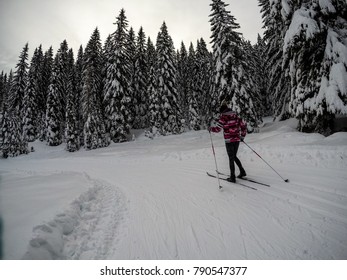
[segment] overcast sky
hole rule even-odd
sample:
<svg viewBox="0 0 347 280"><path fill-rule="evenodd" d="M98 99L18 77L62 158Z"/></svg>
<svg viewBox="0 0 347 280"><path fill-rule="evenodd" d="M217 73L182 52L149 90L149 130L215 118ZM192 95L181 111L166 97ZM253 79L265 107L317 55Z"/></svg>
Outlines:
<svg viewBox="0 0 347 280"><path fill-rule="evenodd" d="M81 43L84 48L96 26L99 30L103 44L108 35L115 31L114 21L123 7L130 26L132 26L136 34L141 26L154 43L163 21L167 24L169 33L173 39L176 49L180 47L182 40L188 48L191 41L195 45L197 39L202 37L209 44L211 33L210 29L209 16L211 12L210 0L0 0L0 71L8 72L12 67L14 71L20 53L26 43L29 42L29 55L31 56L35 48L42 44L44 52L52 45L55 54L60 44L65 39L76 54ZM256 42L257 34L263 32L260 11L257 0L224 0L229 5L227 8L241 26L240 30L246 39Z"/></svg>

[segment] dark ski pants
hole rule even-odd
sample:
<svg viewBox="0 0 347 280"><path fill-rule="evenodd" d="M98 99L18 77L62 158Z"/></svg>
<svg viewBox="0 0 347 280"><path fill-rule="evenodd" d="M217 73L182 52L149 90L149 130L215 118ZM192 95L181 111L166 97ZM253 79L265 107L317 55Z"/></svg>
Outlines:
<svg viewBox="0 0 347 280"><path fill-rule="evenodd" d="M238 159L237 154L240 142L229 142L231 143L226 143L226 148L229 159L230 172L230 176L231 178L235 178L235 167L234 162L236 163L240 171L240 172L244 171L243 167L240 160Z"/></svg>

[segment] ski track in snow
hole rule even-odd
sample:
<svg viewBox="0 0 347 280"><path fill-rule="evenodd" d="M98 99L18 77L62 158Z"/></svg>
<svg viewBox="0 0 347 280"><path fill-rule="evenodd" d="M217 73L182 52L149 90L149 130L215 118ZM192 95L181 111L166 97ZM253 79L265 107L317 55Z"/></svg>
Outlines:
<svg viewBox="0 0 347 280"><path fill-rule="evenodd" d="M26 253L24 254L23 259L105 259L110 253L113 244L117 242L117 228L124 218L125 209L121 193L115 187L110 185L103 181L91 179L87 174L83 175L94 185L89 190L73 201L69 208L63 212L58 214L50 221L38 225L33 228L33 237L30 242Z"/></svg>
<svg viewBox="0 0 347 280"><path fill-rule="evenodd" d="M239 156L251 178L271 184L271 188L244 182L259 189L255 191L223 182L223 191L219 191L217 180L206 176L206 171L213 172L215 168L207 132L191 132L178 136L160 137L154 140L141 139L134 142L113 145L104 149L67 154L62 147L46 149L39 142L33 155L7 161L3 169L14 176L15 172L25 172L29 175L74 172L83 175L93 187L83 193L65 210L47 222L35 226L24 259L244 259L347 259L347 150L346 145L341 143L347 134L325 138L319 135L302 134L292 129L291 123L287 122L288 126L277 124L264 127L261 133L247 136L246 141L282 175L290 179L290 183L285 183L252 152L245 145L240 145ZM221 134L213 136L219 169L223 172L228 171L228 161Z"/></svg>

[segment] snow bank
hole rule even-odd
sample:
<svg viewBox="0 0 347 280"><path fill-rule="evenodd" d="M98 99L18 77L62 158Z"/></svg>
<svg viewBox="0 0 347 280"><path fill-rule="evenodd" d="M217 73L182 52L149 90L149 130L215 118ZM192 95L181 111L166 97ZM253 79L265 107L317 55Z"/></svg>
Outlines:
<svg viewBox="0 0 347 280"><path fill-rule="evenodd" d="M342 132L336 133L326 137L317 133L302 133L293 128L297 126L297 120L291 119L281 122L268 122L261 130L263 133L259 135L249 135L247 141L265 160L271 160L271 164L296 164L300 163L309 166L325 168L339 168L343 167L347 168L347 132ZM247 156L247 160L254 161L257 157L251 150L241 147L243 155Z"/></svg>
<svg viewBox="0 0 347 280"><path fill-rule="evenodd" d="M345 132L337 132L323 139L316 144L319 144L325 146L345 146L347 142L347 133Z"/></svg>

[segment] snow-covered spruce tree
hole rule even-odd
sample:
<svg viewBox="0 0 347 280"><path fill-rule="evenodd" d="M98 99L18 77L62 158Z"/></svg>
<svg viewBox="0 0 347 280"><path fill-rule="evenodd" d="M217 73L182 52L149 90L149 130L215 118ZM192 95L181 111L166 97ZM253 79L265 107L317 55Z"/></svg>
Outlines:
<svg viewBox="0 0 347 280"><path fill-rule="evenodd" d="M38 126L40 119L38 103L43 93L39 91L43 88L41 87L42 81L42 74L43 56L41 46L35 50L31 62L28 75L28 79L24 97L23 102L23 116L22 120L23 128L23 136L26 141L31 142L35 141L38 136L39 128Z"/></svg>
<svg viewBox="0 0 347 280"><path fill-rule="evenodd" d="M333 120L336 114L347 114L347 22L346 18L347 12L347 6L345 1L333 0L322 1L314 0L312 1L300 1L293 7L290 25L284 37L284 65L291 80L291 89L290 110L299 120L299 130L309 132L314 131L329 135L333 129Z"/></svg>
<svg viewBox="0 0 347 280"><path fill-rule="evenodd" d="M11 89L14 79L14 77L12 69L11 69L9 74L7 78L7 83L6 81L5 89L7 96L7 100L8 100L10 93Z"/></svg>
<svg viewBox="0 0 347 280"><path fill-rule="evenodd" d="M59 89L59 80L58 75L59 71L59 57L58 59L59 54L56 54L54 61L51 79L51 82L49 86L48 93L46 108L46 136L45 138L49 146L57 146L61 144L63 140L63 138L60 127L61 127L62 117L61 115L63 110L61 108L62 106Z"/></svg>
<svg viewBox="0 0 347 280"><path fill-rule="evenodd" d="M81 99L78 99L76 81L76 73L75 69L74 60L73 50L70 48L68 55L68 66L67 73L68 77L67 86L67 95L66 93L67 98L66 105L66 126L65 130L66 146L66 150L70 152L74 152L80 149L80 144L79 122L78 109L78 105Z"/></svg>
<svg viewBox="0 0 347 280"><path fill-rule="evenodd" d="M196 54L192 43L191 42L189 49L188 57L187 62L189 76L188 77L188 117L187 119L189 124L189 128L195 130L199 130L201 127L201 121L199 113L198 95L197 84L198 69L197 65Z"/></svg>
<svg viewBox="0 0 347 280"><path fill-rule="evenodd" d="M66 103L66 99L68 80L68 45L65 39L60 45L60 47L55 57L54 62L53 71L47 99L46 116L47 141L49 146L55 146L59 145L63 142L65 129Z"/></svg>
<svg viewBox="0 0 347 280"><path fill-rule="evenodd" d="M5 98L7 101L7 95L5 89L7 78L6 73L4 76L3 70L0 75L0 152L1 150L1 144L3 141L2 131L4 112L4 104Z"/></svg>
<svg viewBox="0 0 347 280"><path fill-rule="evenodd" d="M196 54L196 62L197 72L196 81L197 99L199 111L200 118L203 125L208 126L209 124L209 117L212 114L211 109L211 101L212 103L210 92L211 77L212 72L211 71L212 57L210 53L207 48L205 41L201 38L197 43Z"/></svg>
<svg viewBox="0 0 347 280"><path fill-rule="evenodd" d="M22 120L23 126L23 136L26 141L32 142L36 139L37 135L37 100L38 88L37 81L35 75L34 64L33 60L32 59L32 61L28 76L28 81L23 101L23 116ZM34 53L33 59L36 57Z"/></svg>
<svg viewBox="0 0 347 280"><path fill-rule="evenodd" d="M41 77L39 86L39 90L40 94L38 97L37 105L38 107L38 126L39 140L42 141L46 140L46 134L47 136L46 127L46 117L47 99L49 90L49 86L51 82L51 78L52 74L54 60L53 55L53 50L51 46L45 53L43 59L41 71Z"/></svg>
<svg viewBox="0 0 347 280"><path fill-rule="evenodd" d="M124 9L122 9L117 19L116 25L117 27L116 31L112 34L112 50L107 58L107 65L104 92L104 103L106 116L111 138L114 142L122 142L127 141L127 136L130 132L130 122L131 116L128 109L132 100L129 91L129 80L130 76L129 67L129 58L127 48L128 31L127 30L128 22L126 18Z"/></svg>
<svg viewBox="0 0 347 280"><path fill-rule="evenodd" d="M289 111L290 89L290 80L283 69L283 39L290 23L289 19L291 14L291 10L290 6L293 3L289 0L259 0L259 7L260 5L265 29L264 34L264 39L267 44L266 57L267 57L269 73L268 89L268 93L271 97L272 101L272 109L275 119L282 120L289 118L291 115Z"/></svg>
<svg viewBox="0 0 347 280"><path fill-rule="evenodd" d="M3 158L7 158L8 156L8 146L7 141L8 141L6 136L8 135L9 127L9 120L7 107L5 103L4 101L0 113L0 151Z"/></svg>
<svg viewBox="0 0 347 280"><path fill-rule="evenodd" d="M16 156L24 153L28 153L28 145L26 139L23 138L23 129L22 125L23 107L23 102L28 76L28 65L27 61L28 57L28 44L26 44L21 53L19 57L19 61L16 67L16 70L13 77L10 81L10 87L7 100L3 123L6 127L5 131L3 131L3 139L5 146L7 150L6 154L9 156Z"/></svg>
<svg viewBox="0 0 347 280"><path fill-rule="evenodd" d="M83 68L83 56L84 56L83 52L83 48L84 47L80 46L77 56L75 67L75 74L76 88L76 92L77 108L76 107L78 119L78 124L79 140L80 146L84 146L84 139L83 128L84 124L83 120L82 101L81 103L82 98L83 82L82 84Z"/></svg>
<svg viewBox="0 0 347 280"><path fill-rule="evenodd" d="M9 75L5 74L2 73L0 85L0 95L1 99L0 110L0 143L3 143L2 142L2 130L1 130L5 113L5 108L8 112L8 98L11 86L10 85L12 81L13 77L13 75L12 70L11 70ZM1 144L0 145L0 151L1 149Z"/></svg>
<svg viewBox="0 0 347 280"><path fill-rule="evenodd" d="M102 109L102 90L103 86L102 81L102 69L103 65L102 50L100 39L100 35L98 30L96 27L85 49L84 57L82 81L83 85L82 93L84 130L84 147L88 150L103 147L109 145L109 138L106 129Z"/></svg>
<svg viewBox="0 0 347 280"><path fill-rule="evenodd" d="M0 113L0 151L3 158L7 158L9 156L13 157L24 153L28 153L27 142L23 140L21 119L15 113L15 111L9 111L8 104L8 94L10 90L10 86L5 84L12 80L12 71L9 76L10 77L7 81L6 74L3 78L4 88L3 102L2 107Z"/></svg>
<svg viewBox="0 0 347 280"><path fill-rule="evenodd" d="M21 121L19 117L8 110L7 106L5 103L1 125L0 149L4 158L18 156L18 155L28 153L28 146L26 141L24 141L22 134L22 130Z"/></svg>
<svg viewBox="0 0 347 280"><path fill-rule="evenodd" d="M135 76L136 51L136 38L135 33L132 27L129 28L127 39L126 46L129 63L129 86L127 90L128 92L128 96L130 97L131 101L127 106L127 111L129 112L128 117L128 122L130 127L134 126L135 117L137 109L139 105L136 98L135 97L135 86L134 82Z"/></svg>
<svg viewBox="0 0 347 280"><path fill-rule="evenodd" d="M28 57L28 44L26 44L21 53L19 57L19 61L16 67L8 98L9 111L14 114L21 118L23 110L23 101L25 93L26 83L27 85L28 69L28 65L27 61Z"/></svg>
<svg viewBox="0 0 347 280"><path fill-rule="evenodd" d="M58 66L57 70L58 94L59 101L61 105L60 108L61 111L59 115L61 117L60 122L60 133L63 141L64 139L65 133L65 129L66 106L68 81L68 70L69 66L68 65L69 61L68 56L68 50L69 52L68 44L66 40L64 40L61 44L59 49L58 52Z"/></svg>
<svg viewBox="0 0 347 280"><path fill-rule="evenodd" d="M182 125L181 112L178 103L178 98L176 78L177 72L175 65L175 52L172 39L168 32L168 31L165 21L162 25L157 37L156 47L157 53L157 87L161 108L161 122L159 130L162 135L165 135L181 133Z"/></svg>
<svg viewBox="0 0 347 280"><path fill-rule="evenodd" d="M7 97L6 86L7 80L7 76L2 70L0 77L0 151L2 151L3 141L3 128L5 131L6 129L6 127L4 128L5 108L6 110L5 102L7 102Z"/></svg>
<svg viewBox="0 0 347 280"><path fill-rule="evenodd" d="M248 121L252 123L256 126L258 121L261 121L264 112L263 108L262 99L260 91L261 84L258 83L257 77L262 74L258 72L257 63L260 59L259 59L254 51L254 48L249 41L242 40L242 51L243 57L240 64L241 64L239 69L242 71L239 79L242 81L241 85L241 89L243 88L245 93L241 96L241 100L245 100L246 103L252 102L252 104L245 104L244 109L249 110L248 115L255 116L253 120L248 117Z"/></svg>
<svg viewBox="0 0 347 280"><path fill-rule="evenodd" d="M227 68L227 78L229 89L229 99L227 96L226 100L231 99L231 108L239 114L248 124L248 129L251 130L258 127L258 124L261 119L261 115L258 113L253 101L259 96L258 90L256 87L252 73L251 61L252 61L247 49L247 43L242 40L241 45L233 47L232 55L230 56Z"/></svg>
<svg viewBox="0 0 347 280"><path fill-rule="evenodd" d="M133 99L135 104L137 104L135 114L135 119L133 127L139 129L143 129L148 127L148 99L147 90L148 72L147 53L146 36L144 32L142 26L138 33L136 44L135 66L133 81L134 98Z"/></svg>
<svg viewBox="0 0 347 280"><path fill-rule="evenodd" d="M37 86L38 88L36 100L37 110L36 124L37 128L37 134L36 139L38 139L40 135L40 130L43 125L42 121L44 118L45 114L47 93L49 84L49 80L47 81L43 80L47 77L44 76L44 67L45 57L42 49L42 45L40 45L37 49L37 72L36 70L37 76Z"/></svg>
<svg viewBox="0 0 347 280"><path fill-rule="evenodd" d="M147 92L148 98L148 103L149 103L147 116L149 124L149 130L146 131L146 136L150 138L160 135L159 130L161 121L160 108L160 98L158 94L157 85L157 80L158 82L157 75L157 56L155 47L153 43L149 37L147 43L147 52L148 74Z"/></svg>
<svg viewBox="0 0 347 280"><path fill-rule="evenodd" d="M216 113L220 105L221 101L225 99L228 91L227 86L227 82L225 78L226 74L226 62L229 56L229 43L226 39L228 38L225 33L226 33L228 29L235 29L240 26L234 24L234 18L226 10L227 4L220 0L213 0L211 4L210 3L211 9L210 20L212 33L211 38L213 57L213 75L214 79L211 85L210 93L212 100L211 104L212 112Z"/></svg>
<svg viewBox="0 0 347 280"><path fill-rule="evenodd" d="M251 88L246 77L249 77L245 60L246 56L243 45L241 34L235 30L239 28L239 24L236 23L234 16L230 15L230 11L226 11L227 4L220 0L213 0L211 5L212 9L211 20L212 40L212 44L215 72L215 78L212 95L218 98L218 102L226 101L231 107L235 111L239 114L246 120L250 127L256 127L258 122L256 113L253 105Z"/></svg>
<svg viewBox="0 0 347 280"><path fill-rule="evenodd" d="M261 116L268 116L272 115L271 97L268 91L269 87L269 72L268 63L266 57L266 43L262 37L258 34L257 42L251 50L253 66L253 70L251 75L255 78L256 87L259 91L259 98L258 102L260 106Z"/></svg>
<svg viewBox="0 0 347 280"><path fill-rule="evenodd" d="M0 77L0 116L3 109L4 105L4 101L7 99L6 86L7 80L7 76L2 70ZM0 123L1 121L1 115L0 117Z"/></svg>
<svg viewBox="0 0 347 280"><path fill-rule="evenodd" d="M188 53L185 45L182 41L180 50L177 53L177 86L178 96L179 106L182 112L182 115L185 120L189 120L189 113L188 92L189 91L188 84L188 78L190 74L188 68ZM186 126L190 125L186 123Z"/></svg>
<svg viewBox="0 0 347 280"><path fill-rule="evenodd" d="M113 53L114 51L112 35L109 34L106 39L104 44L103 51L104 66L103 69L103 86L104 84L103 93L103 102L102 102L104 114L105 114L105 122L106 130L109 134L111 130L111 108L113 108L113 106L111 107L109 102L110 102L115 99L110 95L109 94L106 101L106 92L108 89L108 87L113 88L111 81L113 71L112 71L114 63L112 58L114 54Z"/></svg>
<svg viewBox="0 0 347 280"><path fill-rule="evenodd" d="M3 70L0 75L0 152L1 150L1 144L3 140L2 139L2 132L1 132L3 120L4 114L4 103L5 97L7 100L7 95L5 92L5 86L7 78L6 73L4 76Z"/></svg>

